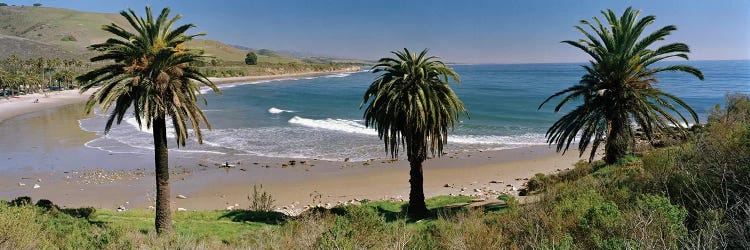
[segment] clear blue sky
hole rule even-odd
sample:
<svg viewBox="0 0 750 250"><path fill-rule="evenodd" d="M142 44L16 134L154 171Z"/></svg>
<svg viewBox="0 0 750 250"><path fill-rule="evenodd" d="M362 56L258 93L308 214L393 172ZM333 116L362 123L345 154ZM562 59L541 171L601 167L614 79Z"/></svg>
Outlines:
<svg viewBox="0 0 750 250"><path fill-rule="evenodd" d="M389 55L387 52L405 47L415 49L430 48L433 54L443 57L445 61L471 63L510 63L579 62L587 60L583 53L574 48L558 42L569 39L574 40L582 37L573 27L580 20L600 15L599 10L610 8L621 13L628 5L643 10L643 14L654 15L658 18L652 28L673 24L679 28L666 42L685 42L692 48L691 59L698 60L750 59L750 0L701 1L695 0L669 1L616 1L588 0L540 1L533 0L517 1L490 0L486 1L408 1L390 0L368 1L351 0L343 1L280 0L262 1L139 1L111 0L101 1L79 0L54 1L36 0L32 1L4 1L10 4L30 5L37 2L50 6L97 12L116 12L131 7L140 12L146 4L158 9L167 6L183 16L185 21L196 24L199 31L208 32L208 38L250 47L300 51L349 58L374 59Z"/></svg>

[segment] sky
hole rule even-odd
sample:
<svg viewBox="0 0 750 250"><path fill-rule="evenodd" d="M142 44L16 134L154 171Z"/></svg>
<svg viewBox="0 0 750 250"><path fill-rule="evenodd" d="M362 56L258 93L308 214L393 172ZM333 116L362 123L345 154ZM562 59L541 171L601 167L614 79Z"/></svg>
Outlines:
<svg viewBox="0 0 750 250"><path fill-rule="evenodd" d="M675 25L679 28L664 42L683 42L691 47L691 60L717 60L750 59L750 0L701 1L697 0L668 1L578 0L541 1L537 0L512 1L506 0L449 1L445 0L417 1L382 0L376 1L353 0L341 1L322 0L318 1L304 0L237 1L219 0L206 1L78 0L52 1L34 0L30 1L4 1L9 4L22 5L41 3L45 6L66 8L84 11L115 13L130 7L141 13L146 4L157 10L167 6L183 16L183 20L198 26L195 30L208 33L206 38L249 47L304 52L336 57L375 60L389 55L390 51L406 48L413 50L430 49L431 54L441 56L444 61L458 63L532 63L581 62L589 60L583 52L559 41L582 39L582 35L572 27L581 20L601 17L600 10L611 9L620 14L629 6L643 10L642 15L655 15L656 20L647 31L668 25Z"/></svg>

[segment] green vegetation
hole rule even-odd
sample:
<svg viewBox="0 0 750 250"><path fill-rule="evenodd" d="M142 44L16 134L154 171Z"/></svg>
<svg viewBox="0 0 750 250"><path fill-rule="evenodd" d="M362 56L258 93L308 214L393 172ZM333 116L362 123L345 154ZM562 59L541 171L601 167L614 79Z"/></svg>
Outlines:
<svg viewBox="0 0 750 250"><path fill-rule="evenodd" d="M245 59L245 64L250 65L256 65L258 61L258 58L254 51L253 53L252 51L250 52L248 52Z"/></svg>
<svg viewBox="0 0 750 250"><path fill-rule="evenodd" d="M570 100L583 99L583 104L575 108L552 125L547 132L547 142L557 146L557 151L566 151L580 132L581 137L578 146L581 156L591 143L592 145L589 161L593 160L600 143L605 143L605 162L613 164L626 155L635 135L631 122L635 122L651 143L655 136L673 134L685 138L685 127L689 122L680 112L680 108L687 110L695 123L699 123L697 113L680 99L653 86L657 81L655 73L671 71L681 71L694 75L703 81L703 74L698 69L684 65L675 65L663 67L651 67L655 63L671 58L688 58L689 49L687 45L682 43L670 43L652 50L648 47L666 38L676 27L671 25L663 27L647 35L643 35L644 30L655 20L655 16L647 16L639 19L640 11L628 7L619 19L612 10L602 11L608 23L604 24L594 17L595 25L582 19L581 23L594 31L594 36L579 26L575 27L589 40L571 41L562 41L583 51L592 57L591 66L583 66L587 72L578 84L552 95L543 102L540 107L555 97L566 95L555 108L555 113Z"/></svg>
<svg viewBox="0 0 750 250"><path fill-rule="evenodd" d="M50 59L42 58L22 59L14 55L0 61L0 96L14 96L20 94L24 94L42 92L52 90L56 90L71 89L77 86L73 78L89 66L80 61L73 59L62 59L56 58Z"/></svg>
<svg viewBox="0 0 750 250"><path fill-rule="evenodd" d="M392 52L397 58L381 58L373 68L373 73L380 74L373 82L365 93L360 108L366 105L364 116L366 126L376 128L378 135L384 142L385 149L390 151L392 157L397 159L400 148L405 147L410 165L410 177L409 214L414 218L419 219L427 217L427 208L424 201L422 163L427 157L428 149L433 157L442 155L443 147L447 140L448 132L459 119L459 115L467 112L463 104L448 85L450 76L455 83L459 81L459 75L434 56L428 57L426 49L417 55L406 50Z"/></svg>
<svg viewBox="0 0 750 250"><path fill-rule="evenodd" d="M319 72L326 72L342 70L358 70L362 64L353 64L333 63L319 64L297 63L269 63L261 62L256 65L245 65L244 62L223 62L219 60L211 63L216 65L199 67L200 72L210 77L228 77L251 76L279 75L284 74ZM258 60L262 60L262 57Z"/></svg>
<svg viewBox="0 0 750 250"><path fill-rule="evenodd" d="M153 127L153 134L155 155L156 193L156 209L155 226L159 234L172 232L172 224L169 198L170 196L166 120L170 118L174 128L178 146L184 146L188 133L188 121L200 144L202 143L201 122L209 127L208 120L198 105L197 96L200 92L199 82L220 93L217 87L196 69L191 63L203 61L202 53L185 47L184 43L201 34L193 35L186 35L187 30L195 26L191 24L185 24L173 29L172 25L180 19L180 15L169 18L170 8L164 8L155 20L149 7L146 7L146 18L138 17L133 10L122 11L121 15L132 25L128 28L137 31L133 33L116 24L107 25L102 28L115 36L103 43L91 45L91 49L100 52L99 56L92 58L93 62L101 61L110 63L78 77L82 84L81 93L97 86L102 86L94 92L86 105L86 112L90 113L98 102L102 111L113 109L105 126L105 134L109 131L114 121L119 125L125 114L132 107L139 126L144 119L148 128Z"/></svg>
<svg viewBox="0 0 750 250"><path fill-rule="evenodd" d="M185 45L194 37L185 34L193 25L170 28L177 18L170 19L167 8L154 20L148 7L146 19L137 17L133 11L121 13L139 36L114 23L103 28L114 39L90 46L100 54L91 60L107 62L78 78L82 91L101 85L87 105L88 113L98 101L104 111L113 108L106 131L133 106L137 120L154 126L157 201L156 212L141 210L118 212L88 208L60 208L47 199L34 202L28 196L0 202L0 249L445 249L750 249L750 95L728 95L725 108L717 106L706 125L686 131L679 123L689 121L679 113L677 106L687 110L696 121L695 112L677 98L651 86L656 80L653 74L663 71L683 71L702 78L701 71L685 66L647 67L669 57L687 58L688 47L678 42L652 50L647 49L654 41L661 40L675 28L667 26L637 41L645 27L653 21L652 15L638 20L639 12L629 9L618 19L611 10L605 14L609 25L582 23L593 29L599 39L580 28L589 41L565 41L595 58L580 83L545 100L567 94L555 110L574 98L583 97L583 104L562 118L549 130L548 140L564 151L577 133L583 131L582 151L593 138L593 153L601 142L605 142L605 161L580 161L574 169L551 175L537 174L520 191L523 201L508 193L498 197L505 205L470 208L461 204L473 201L471 196L442 196L425 199L422 184L422 163L429 152L440 156L449 130L466 109L448 86L449 77L458 83L458 75L443 63L422 53L394 52L397 58L382 58L373 70L380 74L366 92L361 106L365 106L365 124L376 129L394 158L405 147L410 163L410 202L370 201L328 209L314 208L294 217L274 211L271 195L254 186L250 210L170 212L168 164L165 125L167 116L172 118L178 145L184 145L190 127L201 140L200 124L208 122L197 104L198 82L218 90L205 76L236 69L238 74L288 72L292 70L334 69L347 63L312 63L268 61L289 59L271 50L257 50L258 65L244 65L241 59L203 61L204 54ZM13 93L42 91L56 81L59 87L72 84L75 75L84 65L73 60L23 59L11 55L0 66L0 87ZM629 125L632 118L650 142L662 135L677 133L683 140L682 144L645 151L627 150L636 135Z"/></svg>
<svg viewBox="0 0 750 250"><path fill-rule="evenodd" d="M407 214L408 204L404 202L376 201L363 201L361 205L339 206L329 210L316 208L293 218L279 213L246 210L178 212L174 216L175 234L157 238L150 226L154 214L149 211L132 211L122 212L62 209L58 213L56 206L41 201L32 207L30 198L20 198L11 202L0 202L0 248L26 249L37 248L78 248L135 249L139 248L270 249L371 249L676 249L747 249L750 245L750 178L750 96L729 96L726 107L715 110L705 128L691 135L687 143L628 156L614 164L581 161L571 170L552 175L537 174L534 179L533 201L521 205L513 196L503 195L499 198L507 201L507 206L501 209L455 207L446 205L468 202L472 199L466 196L439 196L425 201L433 216L423 220L409 220Z"/></svg>

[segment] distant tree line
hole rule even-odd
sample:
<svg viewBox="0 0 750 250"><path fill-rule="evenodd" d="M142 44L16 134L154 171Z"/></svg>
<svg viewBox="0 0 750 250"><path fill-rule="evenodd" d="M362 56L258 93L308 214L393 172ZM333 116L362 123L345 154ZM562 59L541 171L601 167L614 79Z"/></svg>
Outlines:
<svg viewBox="0 0 750 250"><path fill-rule="evenodd" d="M0 96L15 96L15 95L67 89L71 89L77 87L75 78L82 71L88 67L88 64L76 59L46 58L41 57L25 59L13 55L0 61Z"/></svg>

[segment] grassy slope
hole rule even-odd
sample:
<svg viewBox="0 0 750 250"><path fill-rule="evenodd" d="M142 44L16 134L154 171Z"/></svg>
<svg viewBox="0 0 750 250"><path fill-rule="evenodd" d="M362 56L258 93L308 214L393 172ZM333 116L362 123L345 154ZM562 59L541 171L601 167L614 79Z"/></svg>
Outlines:
<svg viewBox="0 0 750 250"><path fill-rule="evenodd" d="M180 235L189 236L195 239L215 239L231 242L242 236L265 227L277 227L283 223L283 215L275 212L256 212L241 210L233 211L196 211L178 212L172 213L176 232ZM145 210L135 210L124 212L116 212L108 210L98 210L92 221L104 223L111 226L137 230L141 232L147 232L153 229L153 211ZM364 204L365 207L372 207L382 215L391 219L398 219L403 217L405 213L404 209L407 204L406 202L372 201ZM429 209L439 209L449 204L470 202L472 197L464 196L438 196L426 200Z"/></svg>
<svg viewBox="0 0 750 250"><path fill-rule="evenodd" d="M73 54L85 57L91 54L86 48L87 45L104 41L108 35L101 29L102 25L113 23L124 25L126 21L117 14L110 14L83 12L65 9L41 7L25 7L0 7L0 34L15 36L29 39L48 44L60 48ZM65 36L72 36L77 41L61 41ZM57 55L46 55L54 58Z"/></svg>
<svg viewBox="0 0 750 250"><path fill-rule="evenodd" d="M5 38L0 37L2 52L0 57L4 57L14 54L24 57L76 57L83 60L90 58L93 54L85 48L89 45L102 42L111 35L102 30L100 26L112 23L125 27L129 26L125 19L118 14L84 12L59 8L19 6L0 7L0 35L9 36ZM243 62L248 50L242 50L214 40L197 39L188 43L189 47L202 49L207 54L225 61ZM301 63L303 60L282 54L277 54L270 56L259 56L259 63ZM63 41L63 37L73 36L76 41ZM8 37L17 37L17 39L8 39Z"/></svg>

